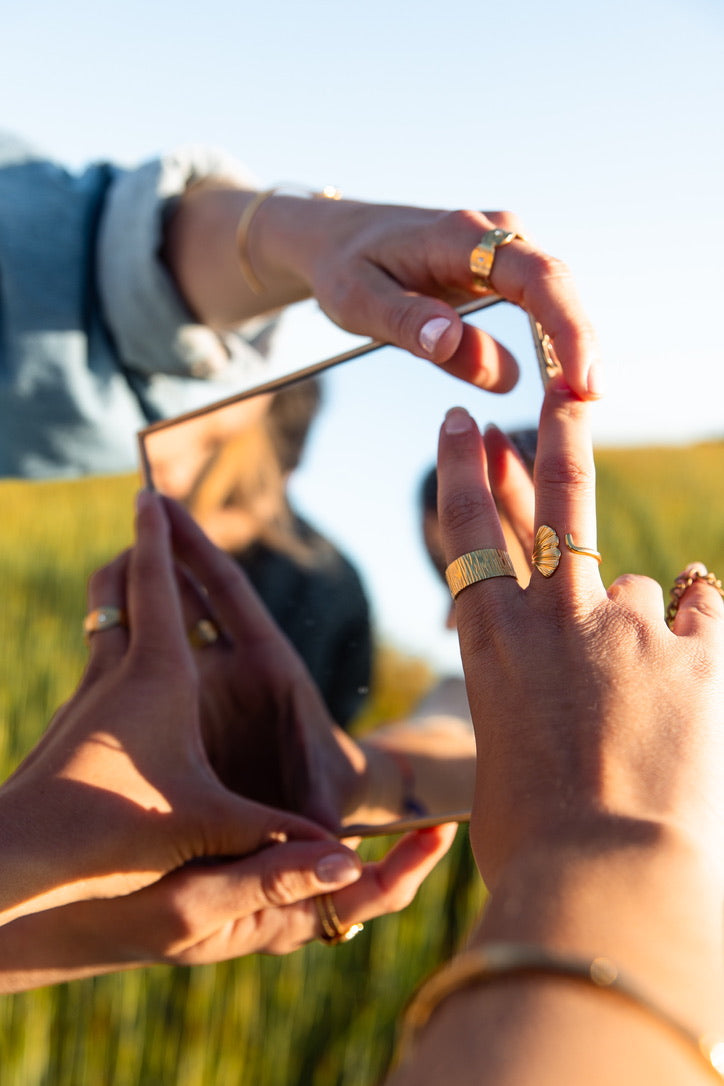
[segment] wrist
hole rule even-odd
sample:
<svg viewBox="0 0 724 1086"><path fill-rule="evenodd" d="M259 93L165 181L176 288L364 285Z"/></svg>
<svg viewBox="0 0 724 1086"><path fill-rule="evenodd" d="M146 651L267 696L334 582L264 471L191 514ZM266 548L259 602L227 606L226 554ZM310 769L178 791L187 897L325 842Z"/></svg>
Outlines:
<svg viewBox="0 0 724 1086"><path fill-rule="evenodd" d="M671 1014L712 1029L720 1027L718 1008L724 1005L724 983L722 977L722 886L701 852L666 826L642 823L625 829L621 826L592 840L577 835L570 841L539 842L535 848L522 850L498 872L489 903L473 942L509 940L534 944L557 952L609 957L654 991L672 994Z"/></svg>

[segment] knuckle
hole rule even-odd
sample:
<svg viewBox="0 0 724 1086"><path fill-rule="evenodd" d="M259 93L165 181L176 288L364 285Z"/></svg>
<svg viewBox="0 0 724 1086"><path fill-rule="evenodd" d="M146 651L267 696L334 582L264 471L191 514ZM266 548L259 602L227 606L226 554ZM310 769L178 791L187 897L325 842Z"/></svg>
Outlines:
<svg viewBox="0 0 724 1086"><path fill-rule="evenodd" d="M270 905L277 906L288 905L300 899L300 889L298 879L293 872L270 863L261 873L261 892Z"/></svg>
<svg viewBox="0 0 724 1086"><path fill-rule="evenodd" d="M452 494L439 496L439 515L441 523L446 530L454 532L469 525L471 521L480 515L483 509L482 497L479 491L469 487L457 490Z"/></svg>
<svg viewBox="0 0 724 1086"><path fill-rule="evenodd" d="M561 450L540 454L536 464L536 489L544 497L556 496L562 488L573 488L577 495L584 495L595 488L595 473L592 467L581 463L574 455Z"/></svg>

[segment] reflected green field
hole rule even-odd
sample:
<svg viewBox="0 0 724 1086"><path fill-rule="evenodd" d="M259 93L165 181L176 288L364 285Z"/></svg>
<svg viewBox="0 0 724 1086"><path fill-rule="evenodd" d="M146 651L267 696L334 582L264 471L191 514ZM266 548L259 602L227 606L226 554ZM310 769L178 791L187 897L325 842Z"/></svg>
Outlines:
<svg viewBox="0 0 724 1086"><path fill-rule="evenodd" d="M370 1086L380 1078L392 1050L395 1019L419 981L459 944L484 899L463 829L454 848L403 915L375 921L351 944L332 949L316 944L284 959L257 958L195 969L158 967L0 998L0 1081L6 1086ZM130 542L133 477L48 483L0 482L2 516L0 653L0 772L4 778L40 735L53 711L74 689L86 656L80 628L88 574ZM605 556L601 574L607 583L623 571L646 573L668 585L686 562L697 559L724 574L724 517L719 492L724 473L724 442L679 449L605 450L599 453L599 548ZM377 689L371 718L391 703L393 691ZM414 663L403 671L412 697L415 676L426 673ZM387 686L394 682L395 666L379 669ZM385 844L368 842L366 855L377 855Z"/></svg>

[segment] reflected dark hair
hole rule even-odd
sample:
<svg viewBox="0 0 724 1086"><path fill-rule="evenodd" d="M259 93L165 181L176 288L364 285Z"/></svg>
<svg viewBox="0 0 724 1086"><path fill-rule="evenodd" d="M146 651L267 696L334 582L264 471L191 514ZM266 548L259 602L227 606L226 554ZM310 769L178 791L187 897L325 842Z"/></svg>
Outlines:
<svg viewBox="0 0 724 1086"><path fill-rule="evenodd" d="M537 428L523 428L518 430L509 431L505 434L514 446L522 462L532 478L537 447ZM423 477L420 487L420 504L423 512L437 513L437 471L435 467L431 467Z"/></svg>

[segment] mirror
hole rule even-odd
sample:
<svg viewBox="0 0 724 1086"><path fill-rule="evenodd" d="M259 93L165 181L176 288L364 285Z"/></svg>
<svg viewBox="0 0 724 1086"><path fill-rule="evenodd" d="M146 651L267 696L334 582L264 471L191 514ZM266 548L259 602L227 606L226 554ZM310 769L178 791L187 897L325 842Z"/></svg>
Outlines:
<svg viewBox="0 0 724 1086"><path fill-rule="evenodd" d="M237 557L276 620L304 658L334 718L342 727L353 729L436 712L464 719L467 713L455 632L445 628L450 605L447 590L423 541L422 481L435 463L438 429L449 406L463 404L482 426L493 419L502 430L530 432L537 424L544 379L557 367L548 340L521 309L491 296L465 307L466 319L487 331L513 354L521 368L518 386L505 397L484 392L401 350L371 343L296 373L284 374L219 404L149 427L138 436L145 475L159 490L185 502L214 541Z"/></svg>

